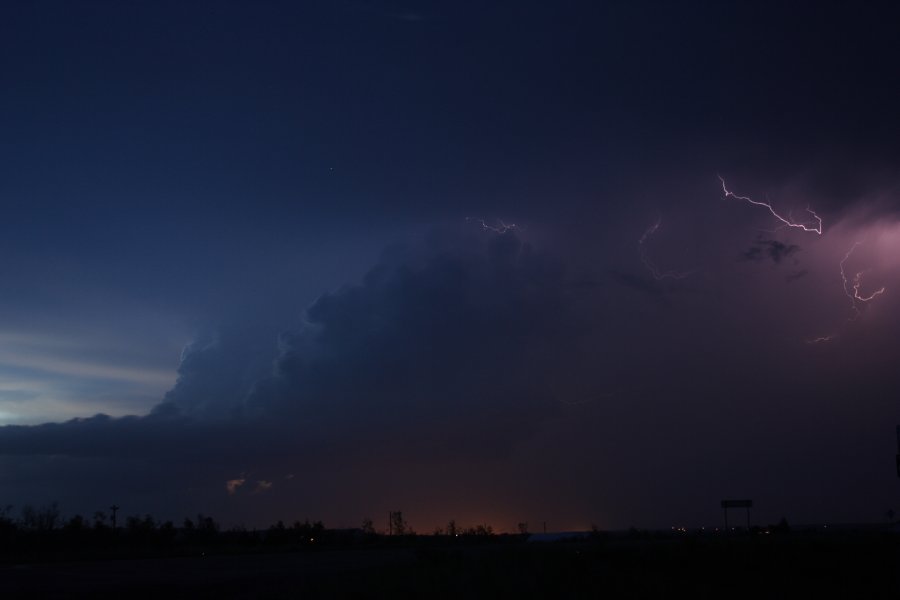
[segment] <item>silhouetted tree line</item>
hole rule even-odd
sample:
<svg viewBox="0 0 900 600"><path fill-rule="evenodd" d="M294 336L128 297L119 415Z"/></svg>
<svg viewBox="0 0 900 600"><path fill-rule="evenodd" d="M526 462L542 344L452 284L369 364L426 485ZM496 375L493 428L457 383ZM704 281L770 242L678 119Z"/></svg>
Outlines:
<svg viewBox="0 0 900 600"><path fill-rule="evenodd" d="M242 551L257 549L261 550L313 548L338 544L364 543L366 536L359 530L328 530L321 521L294 522L291 526L279 521L267 529L250 530L244 527L234 527L226 530L212 517L201 514L178 523L171 521L158 521L150 515L131 515L114 523L106 511L97 511L90 519L79 514L64 519L56 503L45 506L23 506L16 517L11 505L0 510L0 554L6 558L36 556L70 555L75 553L102 554L106 551L124 552L139 551L152 554L186 553L218 549L225 551L232 549Z"/></svg>
<svg viewBox="0 0 900 600"><path fill-rule="evenodd" d="M470 527L462 527L458 526L455 520L450 520L445 528L437 528L434 532L435 537L444 535L454 537L465 537L469 538L473 537L480 538L495 536L492 526L485 524L481 524ZM520 529L520 533L527 534L527 532Z"/></svg>
<svg viewBox="0 0 900 600"><path fill-rule="evenodd" d="M311 550L326 547L369 544L438 543L500 541L524 540L526 535L497 536L490 525L484 524L468 527L459 527L453 519L443 528L437 528L431 536L417 535L402 518L401 512L395 513L388 531L377 532L371 519L364 519L360 528L346 529L329 529L320 521L296 521L289 525L280 520L266 529L249 529L240 526L224 529L212 517L201 514L178 523L171 521L158 521L150 515L133 515L113 520L111 512L97 511L89 518L79 514L69 517L63 517L57 503L44 506L25 505L16 513L11 505L0 510L0 558L13 558L123 554L171 554L213 551L229 552L286 550L290 551Z"/></svg>

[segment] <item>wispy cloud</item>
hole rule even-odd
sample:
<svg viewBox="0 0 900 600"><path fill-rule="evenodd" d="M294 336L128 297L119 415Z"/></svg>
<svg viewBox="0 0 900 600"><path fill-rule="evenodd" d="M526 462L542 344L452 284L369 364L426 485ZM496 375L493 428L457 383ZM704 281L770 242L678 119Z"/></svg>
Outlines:
<svg viewBox="0 0 900 600"><path fill-rule="evenodd" d="M225 486L226 490L229 495L234 495L238 490L241 487L246 483L246 479L242 477L240 478L233 479L226 481Z"/></svg>
<svg viewBox="0 0 900 600"><path fill-rule="evenodd" d="M45 420L59 420L101 412L118 415L150 409L175 382L177 355L173 354L171 367L161 365L157 357L142 356L129 346L135 345L129 340L96 339L97 337L11 330L0 331L0 423L32 423Z"/></svg>
<svg viewBox="0 0 900 600"><path fill-rule="evenodd" d="M253 493L258 494L268 492L273 486L273 482L266 480L260 480L256 482L256 486Z"/></svg>

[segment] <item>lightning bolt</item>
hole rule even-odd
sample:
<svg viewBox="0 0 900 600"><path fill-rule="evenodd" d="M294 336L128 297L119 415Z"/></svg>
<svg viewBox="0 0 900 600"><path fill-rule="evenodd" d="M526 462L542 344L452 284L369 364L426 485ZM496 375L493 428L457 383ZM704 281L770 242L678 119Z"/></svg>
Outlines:
<svg viewBox="0 0 900 600"><path fill-rule="evenodd" d="M849 249L839 263L840 272L842 280L844 293L849 298L853 314L848 320L853 322L861 315L860 304L869 302L886 291L884 286L867 295L861 294L860 289L862 282L862 277L865 273L865 270L857 272L849 277L845 269L845 264L850 258L858 246L864 242L857 241ZM836 333L818 337L805 342L808 344L817 344L831 341L839 336Z"/></svg>
<svg viewBox="0 0 900 600"><path fill-rule="evenodd" d="M845 271L845 264L855 250L863 242L857 241L851 247L840 262L840 271L843 283L844 292L850 300L854 316L849 319L854 321L860 314L859 303L863 303L868 302L886 291L884 286L868 295L860 295L860 288L862 284L861 279L866 270L855 273L852 277L848 277Z"/></svg>
<svg viewBox="0 0 900 600"><path fill-rule="evenodd" d="M745 201L757 206L764 206L777 219L783 223L783 226L800 229L805 232L813 232L822 235L822 219L811 209L807 206L806 211L811 214L816 224L814 227L812 221L802 222L795 222L790 214L786 218L777 213L769 202L763 202L744 196L739 196L728 190L724 179L718 175L724 193L726 198L730 197L736 199Z"/></svg>
<svg viewBox="0 0 900 600"><path fill-rule="evenodd" d="M514 223L508 224L501 220L497 219L498 226L489 225L484 219L466 217L466 222L474 222L480 224L483 231L491 231L498 234L503 234L510 230L517 231L522 231L524 229Z"/></svg>
<svg viewBox="0 0 900 600"><path fill-rule="evenodd" d="M848 276L844 265L850 258L855 250L862 242L857 240L845 254L839 265L845 295L849 298L854 315L848 319L852 321L860 316L860 304L869 302L886 291L884 286L866 295L860 292L862 284L862 278L866 270L856 272L853 276ZM822 236L823 230L822 218L817 213L807 206L806 211L811 215L813 220L805 222L798 222L793 219L793 215L789 213L787 218L777 213L769 201L763 202L747 197L738 195L728 190L725 180L718 175L725 196L744 201L757 206L763 206L777 219L783 224L779 228L788 227L800 229L805 232L811 232ZM824 335L805 341L809 344L816 344L828 342L838 338L837 334Z"/></svg>
<svg viewBox="0 0 900 600"><path fill-rule="evenodd" d="M661 217L657 217L657 221L646 230L638 241L640 256L643 263L656 280L670 279L681 280L691 275L694 271L684 272L680 272L671 270L662 272L649 257L644 243L657 231L661 224Z"/></svg>

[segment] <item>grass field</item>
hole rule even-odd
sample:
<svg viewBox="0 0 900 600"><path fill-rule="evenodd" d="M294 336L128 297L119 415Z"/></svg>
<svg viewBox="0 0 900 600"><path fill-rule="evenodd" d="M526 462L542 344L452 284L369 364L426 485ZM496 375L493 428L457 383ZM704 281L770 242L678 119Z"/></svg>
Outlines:
<svg viewBox="0 0 900 600"><path fill-rule="evenodd" d="M508 542L450 543L455 540L413 539L398 543L379 543L357 547L242 553L197 554L168 557L48 561L23 564L8 562L0 568L0 583L4 597L72 598L156 596L235 598L403 597L476 598L518 597L571 598L900 598L900 539L886 534L845 532L838 534L794 533L782 536L708 537L645 537L613 536L591 541L543 543Z"/></svg>

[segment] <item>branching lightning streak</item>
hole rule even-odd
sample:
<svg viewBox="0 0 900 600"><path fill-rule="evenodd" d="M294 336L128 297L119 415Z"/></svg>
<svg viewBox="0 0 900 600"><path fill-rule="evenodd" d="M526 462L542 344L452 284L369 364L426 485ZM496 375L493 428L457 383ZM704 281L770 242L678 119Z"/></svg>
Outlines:
<svg viewBox="0 0 900 600"><path fill-rule="evenodd" d="M652 262L647 253L645 245L644 245L648 238L652 236L657 231L661 224L661 217L658 217L655 223L648 228L643 234L638 242L641 259L643 263L656 280L670 279L681 280L691 275L694 271L684 272L680 272L671 270L663 272Z"/></svg>
<svg viewBox="0 0 900 600"><path fill-rule="evenodd" d="M840 271L845 295L849 298L853 314L848 320L853 322L861 315L859 303L867 303L885 292L886 288L882 287L867 295L860 294L860 288L862 284L862 277L866 271L865 270L857 272L851 277L847 273L845 269L845 264L850 258L857 247L864 242L857 241L849 249L839 263ZM812 339L806 341L807 344L817 344L832 341L838 337L838 333L833 333L828 335L822 336Z"/></svg>
<svg viewBox="0 0 900 600"><path fill-rule="evenodd" d="M763 202L744 196L739 196L728 190L724 179L718 175L724 193L726 198L731 197L735 199L746 201L754 205L766 207L772 215L784 224L784 226L801 229L806 232L814 232L822 236L822 219L813 210L808 207L806 209L812 216L817 225L813 226L811 222L802 223L793 221L791 214L786 218L777 213L769 202Z"/></svg>
<svg viewBox="0 0 900 600"><path fill-rule="evenodd" d="M869 302L886 291L884 286L867 295L860 292L862 284L862 278L866 270L856 272L852 277L848 275L845 269L845 265L855 250L863 242L857 241L845 254L839 265L845 295L849 298L853 314L849 320L853 321L860 316L860 304ZM754 205L765 207L771 214L783 224L776 229L787 227L800 229L805 232L813 232L819 235L823 233L823 220L810 207L805 208L815 221L800 222L794 221L792 213L788 213L787 219L775 211L770 201L763 202L744 196L739 196L729 190L724 179L718 175L725 196L748 202ZM834 333L807 340L806 344L816 344L828 342L837 338L838 334Z"/></svg>
<svg viewBox="0 0 900 600"><path fill-rule="evenodd" d="M858 241L853 244L839 264L844 290L851 302L851 306L854 312L854 316L849 320L854 320L859 316L860 312L858 302L868 302L886 291L884 286L868 295L860 295L861 279L865 271L858 271L852 278L848 278L845 272L844 265L856 249L862 242Z"/></svg>
<svg viewBox="0 0 900 600"><path fill-rule="evenodd" d="M510 230L519 231L523 229L514 223L508 224L501 220L497 219L498 226L489 225L484 219L466 217L466 222L475 222L481 225L482 229L485 231L491 231L499 234L503 234Z"/></svg>

